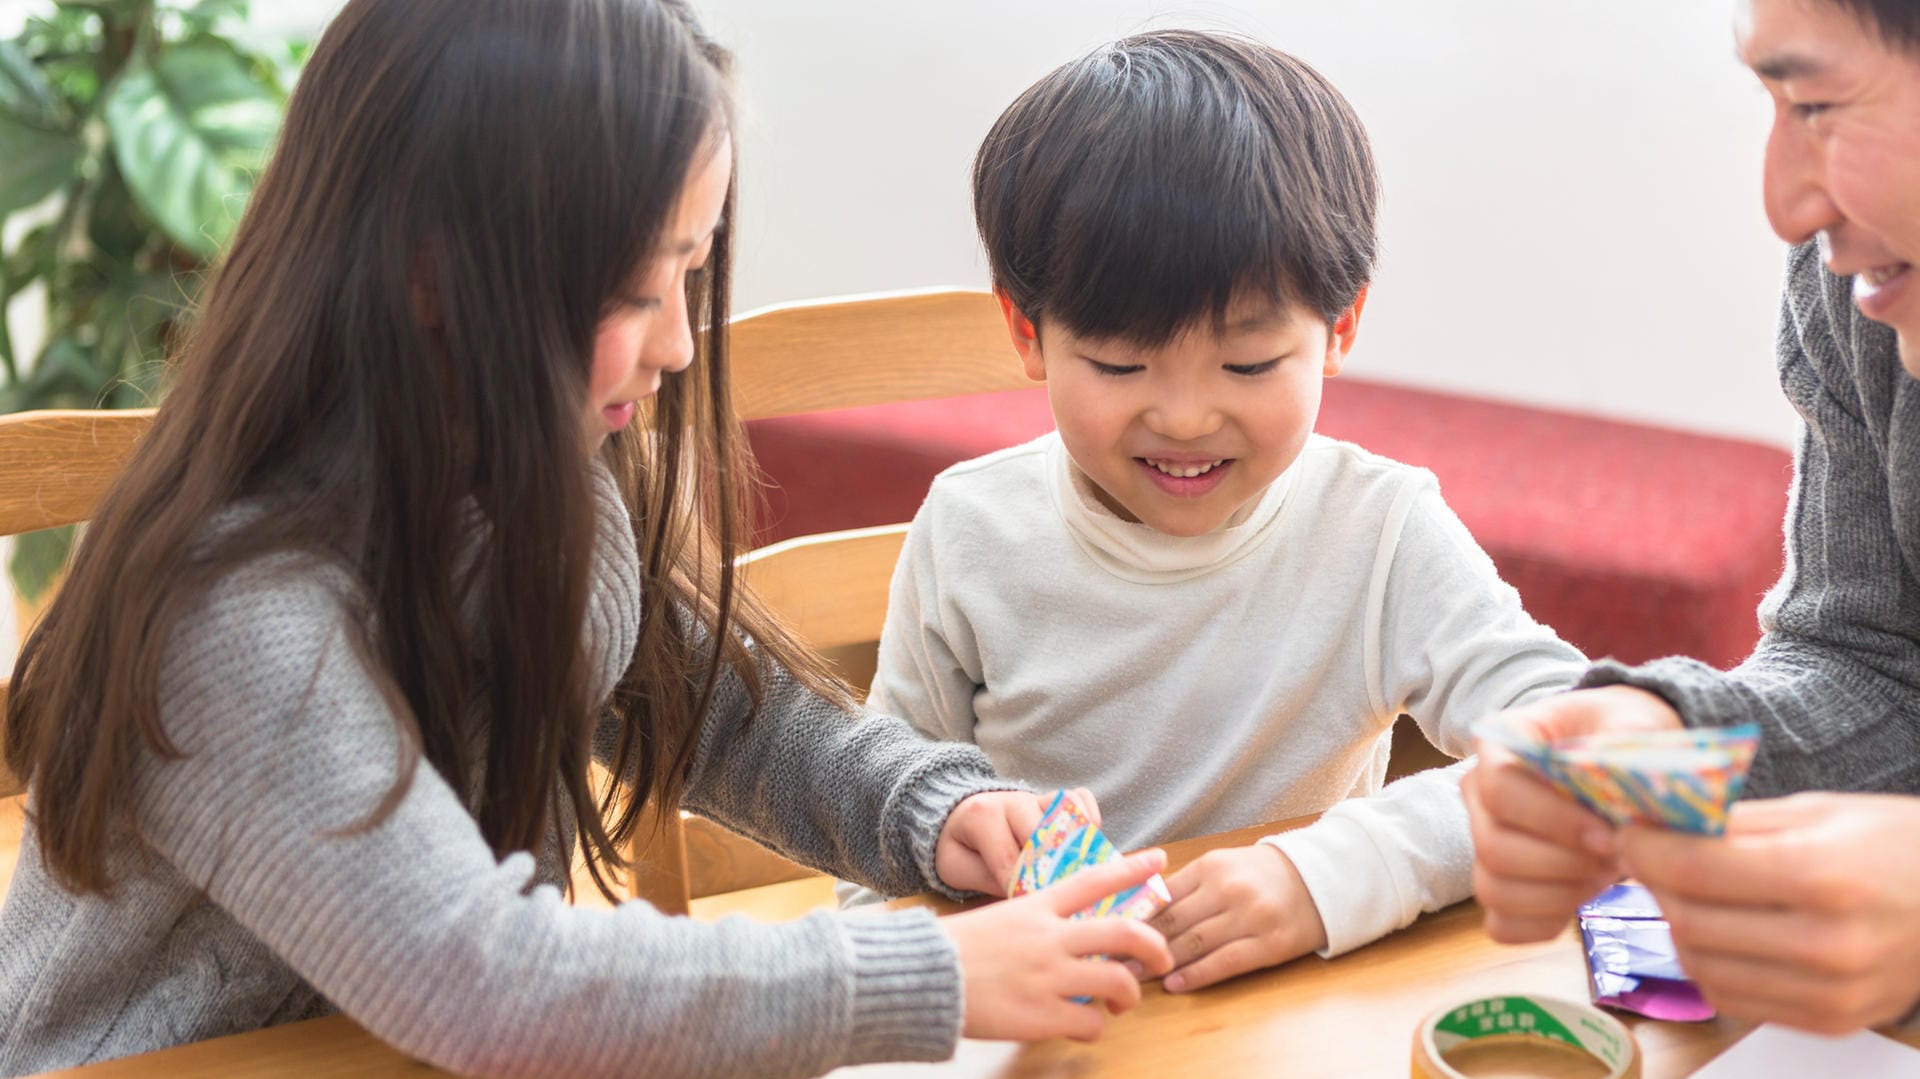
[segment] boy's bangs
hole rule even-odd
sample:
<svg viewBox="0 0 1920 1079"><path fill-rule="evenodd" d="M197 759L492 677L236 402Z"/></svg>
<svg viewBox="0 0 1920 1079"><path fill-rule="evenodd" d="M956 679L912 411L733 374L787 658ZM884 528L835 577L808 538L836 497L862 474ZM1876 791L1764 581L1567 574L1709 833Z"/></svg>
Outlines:
<svg viewBox="0 0 1920 1079"><path fill-rule="evenodd" d="M1154 347L1205 321L1220 330L1235 300L1264 299L1279 307L1303 298L1292 277L1306 256L1286 239L1297 235L1301 223L1287 221L1287 196L1246 138L1219 145L1169 132L1159 139L1143 139L1108 155L1091 154L1063 192L1047 273L1057 290L1043 314L1079 336L1125 340Z"/></svg>

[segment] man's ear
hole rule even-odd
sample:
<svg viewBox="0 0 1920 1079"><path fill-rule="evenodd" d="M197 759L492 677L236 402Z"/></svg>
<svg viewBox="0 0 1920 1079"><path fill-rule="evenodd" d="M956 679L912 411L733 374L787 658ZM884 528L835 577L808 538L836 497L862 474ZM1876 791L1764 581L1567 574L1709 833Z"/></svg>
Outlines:
<svg viewBox="0 0 1920 1079"><path fill-rule="evenodd" d="M1339 374L1357 336L1361 316L1368 297L1369 286L1362 286L1354 301L1335 321L1329 333L1323 372L1325 377L1334 377Z"/></svg>
<svg viewBox="0 0 1920 1079"><path fill-rule="evenodd" d="M1000 305L1007 325L1012 344L1021 361L1027 377L1036 382L1044 382L1046 378L1044 363L1037 339L1037 330L1033 322L1013 306L1012 300L1004 291L996 289L994 294Z"/></svg>

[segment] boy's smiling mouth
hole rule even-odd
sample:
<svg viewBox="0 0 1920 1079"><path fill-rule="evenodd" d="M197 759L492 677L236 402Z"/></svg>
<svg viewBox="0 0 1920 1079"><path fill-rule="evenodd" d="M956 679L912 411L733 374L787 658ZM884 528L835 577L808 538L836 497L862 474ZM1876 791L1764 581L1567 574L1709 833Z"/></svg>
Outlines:
<svg viewBox="0 0 1920 1079"><path fill-rule="evenodd" d="M1206 474L1218 466L1227 463L1229 459L1216 459L1200 462L1182 462L1151 458L1136 458L1136 460L1166 475L1178 478L1191 478Z"/></svg>
<svg viewBox="0 0 1920 1079"><path fill-rule="evenodd" d="M1163 493L1180 498L1197 498L1208 494L1220 486L1236 462L1234 458L1182 459L1135 457L1134 461L1148 479Z"/></svg>

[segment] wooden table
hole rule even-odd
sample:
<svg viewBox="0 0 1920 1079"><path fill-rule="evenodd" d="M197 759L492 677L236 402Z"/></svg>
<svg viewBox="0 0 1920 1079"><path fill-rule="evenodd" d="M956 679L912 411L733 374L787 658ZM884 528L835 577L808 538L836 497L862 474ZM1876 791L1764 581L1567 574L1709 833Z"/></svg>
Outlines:
<svg viewBox="0 0 1920 1079"><path fill-rule="evenodd" d="M1582 960L1572 932L1546 944L1498 946L1480 930L1480 909L1469 901L1424 918L1405 931L1332 961L1310 957L1189 995L1167 994L1148 984L1139 1009L1110 1021L1105 1037L1090 1046L1057 1040L999 1052L966 1051L947 1067L912 1068L913 1075L1003 1079L1128 1076L1156 1079L1190 1075L1284 1074L1291 1077L1406 1076L1412 1029L1428 1011L1476 995L1539 993L1585 1001L1587 989ZM289 1025L51 1074L88 1079L193 1075L219 1079L262 1079L266 1077L413 1076L437 1073L389 1048L343 1017ZM1627 1018L1643 1051L1645 1079L1686 1076L1731 1044L1751 1026L1725 1019L1701 1024L1670 1024ZM1241 845L1304 819L1172 844L1167 849L1175 868L1217 846ZM898 903L951 910L951 903L918 896ZM1920 1032L1908 1032L1901 1040L1920 1047Z"/></svg>

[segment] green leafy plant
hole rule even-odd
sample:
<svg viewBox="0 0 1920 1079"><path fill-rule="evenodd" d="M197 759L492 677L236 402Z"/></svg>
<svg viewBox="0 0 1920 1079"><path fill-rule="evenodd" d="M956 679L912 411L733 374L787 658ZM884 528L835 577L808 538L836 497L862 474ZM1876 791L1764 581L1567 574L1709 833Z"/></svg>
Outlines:
<svg viewBox="0 0 1920 1079"><path fill-rule="evenodd" d="M275 136L306 45L255 42L246 31L247 0L59 0L28 20L18 38L0 42L0 224L17 214L32 222L0 257L0 412L47 408L137 407L152 404L160 388L170 336L195 299L202 267L225 246ZM17 538L10 569L16 587L29 601L43 593L66 560L72 529L54 529ZM6 306L35 284L44 289L44 339L31 356L19 354Z"/></svg>

